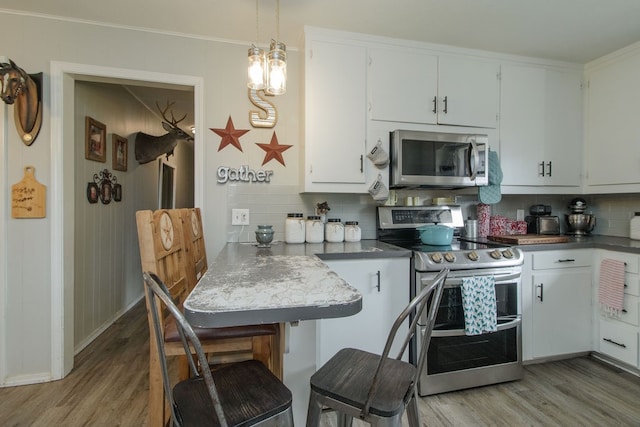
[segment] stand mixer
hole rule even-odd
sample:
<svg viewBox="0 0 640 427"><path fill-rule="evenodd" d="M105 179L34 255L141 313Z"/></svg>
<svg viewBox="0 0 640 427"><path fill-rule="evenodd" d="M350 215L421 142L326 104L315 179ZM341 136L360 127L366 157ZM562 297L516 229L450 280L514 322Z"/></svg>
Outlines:
<svg viewBox="0 0 640 427"><path fill-rule="evenodd" d="M585 214L584 212L587 206L586 201L581 198L575 198L570 202L569 209L571 210L571 214L565 214L565 219L568 226L567 234L574 235L589 235L596 225L596 217L592 214Z"/></svg>

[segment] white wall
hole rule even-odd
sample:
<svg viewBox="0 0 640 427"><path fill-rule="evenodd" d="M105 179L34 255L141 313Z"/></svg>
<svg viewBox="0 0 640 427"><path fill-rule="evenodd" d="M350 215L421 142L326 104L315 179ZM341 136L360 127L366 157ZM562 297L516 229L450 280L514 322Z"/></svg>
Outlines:
<svg viewBox="0 0 640 427"><path fill-rule="evenodd" d="M44 117L41 133L30 148L21 143L13 124L12 107L3 119L0 147L7 166L2 172L5 185L0 188L0 198L9 201L10 185L21 181L24 165L34 165L38 180L47 186L47 206L62 209L61 218L73 218L74 200L78 197L73 178L69 180L69 167L73 167L73 156L63 161L62 179L54 181L53 171L61 153L73 152L69 147L53 150L52 123L63 129L65 146L74 142L73 129L52 115L51 71L53 62L92 65L200 78L204 81L200 136L196 134L196 157L200 152L202 158L194 160L204 162L203 181L195 183L197 203L199 187L202 194L203 221L209 256L213 257L225 244L228 219L227 200L228 186L216 184L216 168L221 165L236 167L247 164L254 169L261 169L265 152L254 143L270 141L273 129L252 129L248 121L249 110L254 108L247 98L246 79L247 45L140 31L8 13L4 11L0 13L0 26L9 39L1 52L30 73L44 72ZM51 328L66 322L52 317L52 300L57 289L53 277L72 266L74 227L58 231L52 221L52 212L49 208L45 219L20 220L11 218L6 211L0 214L1 229L6 229L5 271L0 275L0 319L0 386L50 380L54 375L58 356L74 357L66 339L61 352L52 351L61 345L51 341L56 332ZM273 100L279 115L276 130L279 143L293 145L284 155L287 167L273 160L263 167L274 171L273 185L297 185L299 148L299 59L297 53L289 51L288 56L288 93ZM243 152L231 147L218 151L220 138L208 128L223 128L230 114L237 128L252 130L241 138ZM55 301L64 301L67 311L71 309L75 284L71 274L65 275L64 296ZM52 251L52 238L64 238L64 254L57 254ZM132 242L126 250L129 255L138 248ZM135 236L135 228L124 228L128 236ZM73 81L73 76L66 76L65 85ZM62 188L55 188L54 182L62 182ZM57 259L63 259L64 266L57 265ZM64 114L71 114L65 104Z"/></svg>

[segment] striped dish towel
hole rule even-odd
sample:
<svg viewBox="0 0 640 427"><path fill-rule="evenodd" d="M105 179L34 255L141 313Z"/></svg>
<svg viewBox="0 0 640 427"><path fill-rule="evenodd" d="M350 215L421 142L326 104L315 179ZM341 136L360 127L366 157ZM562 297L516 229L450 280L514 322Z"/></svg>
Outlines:
<svg viewBox="0 0 640 427"><path fill-rule="evenodd" d="M624 299L624 285L625 263L621 261L610 259L604 259L601 261L599 281L598 298L601 307L608 315L619 316L624 307L623 303Z"/></svg>

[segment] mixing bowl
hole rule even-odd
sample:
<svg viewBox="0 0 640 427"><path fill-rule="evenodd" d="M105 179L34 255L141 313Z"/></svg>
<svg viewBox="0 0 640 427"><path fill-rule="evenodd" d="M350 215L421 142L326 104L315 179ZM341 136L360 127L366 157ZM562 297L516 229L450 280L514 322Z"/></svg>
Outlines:
<svg viewBox="0 0 640 427"><path fill-rule="evenodd" d="M594 228L596 224L596 219L594 215L588 214L576 213L571 214L565 214L565 218L568 226L568 234L584 235L590 233Z"/></svg>
<svg viewBox="0 0 640 427"><path fill-rule="evenodd" d="M425 225L417 228L420 234L421 241L427 245L443 246L450 245L452 240L454 231L453 228L443 225Z"/></svg>

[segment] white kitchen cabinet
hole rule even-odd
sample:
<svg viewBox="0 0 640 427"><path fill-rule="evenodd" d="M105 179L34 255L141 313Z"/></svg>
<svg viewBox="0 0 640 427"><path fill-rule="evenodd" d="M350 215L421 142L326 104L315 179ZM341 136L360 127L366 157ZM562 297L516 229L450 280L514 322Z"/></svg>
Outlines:
<svg viewBox="0 0 640 427"><path fill-rule="evenodd" d="M640 187L640 152L637 148L640 144L640 103L640 47L636 48L622 55L618 55L611 61L599 63L588 69L586 74L588 86L586 116L586 150L587 192L622 192L637 191Z"/></svg>
<svg viewBox="0 0 640 427"><path fill-rule="evenodd" d="M316 349L317 353L316 362L317 366L321 366L341 348L352 347L379 354L383 351L388 334L394 321L409 302L409 258L385 258L383 259L334 260L325 261L329 267L362 293L362 310L353 316L334 319L324 319L316 321ZM392 353L399 350L399 346L392 348ZM404 330L409 327L407 322Z"/></svg>
<svg viewBox="0 0 640 427"><path fill-rule="evenodd" d="M592 307L591 266L593 257L591 250L534 251L524 261L531 264L524 270L531 274L523 278L523 292L529 292L523 300L523 319L525 334L523 340L523 351L525 360L560 356L590 351L592 346Z"/></svg>
<svg viewBox="0 0 640 427"><path fill-rule="evenodd" d="M600 251L594 282L594 297L597 298L598 293L599 271L600 262L604 259L614 259L625 263L625 267L623 311L617 315L608 315L598 304L595 311L598 321L598 330L595 336L597 340L595 350L609 357L616 359L634 367L639 367L638 350L640 321L639 317L640 305L640 277L639 273L640 257L634 254L609 251Z"/></svg>
<svg viewBox="0 0 640 427"><path fill-rule="evenodd" d="M523 186L539 187L546 186L550 192L554 186L558 191L575 190L581 185L582 143L582 105L581 72L551 69L526 65L502 64L501 77L500 151L503 176L502 186L516 186L516 192Z"/></svg>
<svg viewBox="0 0 640 427"><path fill-rule="evenodd" d="M366 135L366 70L367 64L366 47L361 44L354 44L339 39L315 38L308 36L305 45L304 133L305 137L304 153L303 192L366 193L368 186L365 173Z"/></svg>
<svg viewBox="0 0 640 427"><path fill-rule="evenodd" d="M499 64L495 62L460 56L436 54L424 49L380 46L369 48L369 71L368 75L369 97L369 119L396 122L451 125L490 128L496 128L499 105Z"/></svg>

